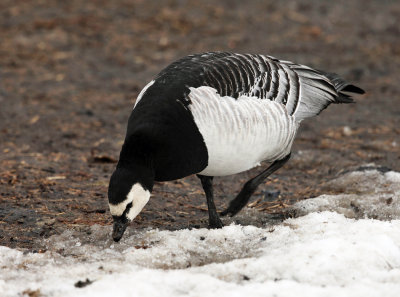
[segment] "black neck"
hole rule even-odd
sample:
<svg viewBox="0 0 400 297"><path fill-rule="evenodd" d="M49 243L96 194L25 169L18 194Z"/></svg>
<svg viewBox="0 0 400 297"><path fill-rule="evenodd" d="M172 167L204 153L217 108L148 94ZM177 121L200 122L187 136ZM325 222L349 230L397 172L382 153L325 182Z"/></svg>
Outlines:
<svg viewBox="0 0 400 297"><path fill-rule="evenodd" d="M153 186L154 182L154 167L152 155L150 148L144 148L140 146L140 143L126 140L122 148L119 161L117 165L117 169L127 171L131 175L132 179L139 183L148 190L152 191Z"/></svg>

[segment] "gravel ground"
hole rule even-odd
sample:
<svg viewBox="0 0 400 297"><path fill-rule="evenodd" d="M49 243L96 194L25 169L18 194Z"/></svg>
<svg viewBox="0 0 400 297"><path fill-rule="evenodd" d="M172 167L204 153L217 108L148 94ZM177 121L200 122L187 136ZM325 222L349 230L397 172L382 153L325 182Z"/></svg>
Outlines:
<svg viewBox="0 0 400 297"><path fill-rule="evenodd" d="M243 215L235 219L239 223L261 225L272 214L280 214L293 202L328 192L323 185L342 173L370 163L400 171L400 86L397 81L400 76L400 3L396 1L235 1L131 1L20 1L2 0L0 7L0 245L34 250L42 248L38 239L70 229L85 230L92 224L111 225L107 202L108 180L114 168L125 133L125 126L135 98L143 86L166 65L178 58L191 53L218 50L268 54L336 73L366 90L367 94L358 98L356 105L331 106L319 116L304 122L295 142L291 161L269 179L255 195L250 205L261 213L255 217ZM157 183L151 200L131 228L154 227L171 230L189 227L204 227L207 223L206 203L199 181L193 176L175 182ZM215 179L217 207L223 209L245 181L262 169L257 168L244 174ZM329 192L341 191L329 188Z"/></svg>

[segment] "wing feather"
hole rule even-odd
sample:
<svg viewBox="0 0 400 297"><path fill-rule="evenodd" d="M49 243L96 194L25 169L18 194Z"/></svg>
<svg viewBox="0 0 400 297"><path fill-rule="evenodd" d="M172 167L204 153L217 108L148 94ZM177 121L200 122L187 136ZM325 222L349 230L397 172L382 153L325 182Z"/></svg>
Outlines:
<svg viewBox="0 0 400 297"><path fill-rule="evenodd" d="M212 52L200 54L190 55L175 62L159 73L157 80L171 81L171 85L184 82L186 88L206 86L213 87L222 96L229 96L236 99L244 95L261 99L268 99L284 105L289 115L293 115L296 119L301 120L318 114L331 103L345 103L353 101L350 97L340 92L342 91L361 93L361 89L347 83L336 75L322 72L304 65L296 64L289 61L282 61L270 56L250 54L239 54L224 52Z"/></svg>

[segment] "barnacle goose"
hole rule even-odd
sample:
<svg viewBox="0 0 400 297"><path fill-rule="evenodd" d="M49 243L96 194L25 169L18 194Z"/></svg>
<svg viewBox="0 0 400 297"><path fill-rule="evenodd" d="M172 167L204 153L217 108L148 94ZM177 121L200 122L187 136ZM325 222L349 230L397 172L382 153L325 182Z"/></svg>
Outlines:
<svg viewBox="0 0 400 297"><path fill-rule="evenodd" d="M260 174L246 182L241 191L222 214L234 215L244 207L259 184L288 161L293 141L300 123L303 119L317 115L331 103L352 103L352 98L345 92L363 94L363 90L346 82L337 75L316 70L306 66L264 55L221 52L210 52L187 56L171 64L159 73L140 93L129 118L125 141L121 149L119 161L111 177L108 191L110 211L114 220L113 239L119 241L128 225L139 213L148 201L155 181L169 181L195 174L199 177L207 199L210 228L221 228L222 224L214 206L212 181L214 176L225 176L245 171L259 165L261 161L273 162L270 166Z"/></svg>

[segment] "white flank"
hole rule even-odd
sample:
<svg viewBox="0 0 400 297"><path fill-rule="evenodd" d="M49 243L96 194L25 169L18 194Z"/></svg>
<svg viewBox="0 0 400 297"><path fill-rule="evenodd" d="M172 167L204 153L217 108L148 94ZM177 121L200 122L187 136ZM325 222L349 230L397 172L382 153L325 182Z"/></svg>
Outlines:
<svg viewBox="0 0 400 297"><path fill-rule="evenodd" d="M109 204L110 212L113 216L121 216L125 210L127 205L132 202L132 206L127 215L127 219L133 220L140 212L147 203L150 197L150 193L147 189L146 191L139 183L135 183L128 194L126 199L118 204Z"/></svg>
<svg viewBox="0 0 400 297"><path fill-rule="evenodd" d="M135 108L138 103L141 99L149 87L154 84L155 81L153 80L147 84L141 91L138 96L136 100L133 108Z"/></svg>
<svg viewBox="0 0 400 297"><path fill-rule="evenodd" d="M191 91L189 95L191 102L190 108L197 126L204 139L209 154L208 165L200 174L212 176L221 176L239 173L259 165L262 160L272 161L282 158L287 155L290 151L298 126L294 118L288 115L284 105L270 100L262 100L255 97L242 96L237 99L227 96L221 97L214 88L204 86L197 88L190 88Z"/></svg>

